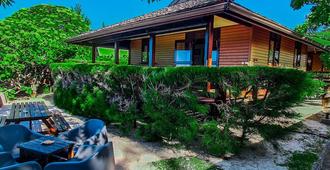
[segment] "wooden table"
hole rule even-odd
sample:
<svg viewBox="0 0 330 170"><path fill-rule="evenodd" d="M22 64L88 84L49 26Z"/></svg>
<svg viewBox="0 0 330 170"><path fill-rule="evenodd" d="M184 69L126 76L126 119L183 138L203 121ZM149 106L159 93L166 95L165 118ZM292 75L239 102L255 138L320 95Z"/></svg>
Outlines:
<svg viewBox="0 0 330 170"><path fill-rule="evenodd" d="M16 103L12 104L10 115L6 118L5 123L5 125L8 125L12 123L19 124L22 122L26 122L26 121L30 123L29 126L32 131L33 129L34 131L32 122L35 121L41 120L48 128L51 132L56 130L51 124L48 120L51 116L51 115L47 107L44 102L30 102L26 103Z"/></svg>
<svg viewBox="0 0 330 170"><path fill-rule="evenodd" d="M20 159L24 161L38 160L42 165L45 165L49 163L50 158L58 158L66 160L73 158L74 154L73 147L74 147L74 143L69 141L63 140L62 139L50 136L46 136L41 138L37 139L18 145L18 147L20 150ZM54 143L50 145L43 145L42 143L47 140L51 140L55 142ZM64 153L65 157L60 156L58 155L63 155Z"/></svg>

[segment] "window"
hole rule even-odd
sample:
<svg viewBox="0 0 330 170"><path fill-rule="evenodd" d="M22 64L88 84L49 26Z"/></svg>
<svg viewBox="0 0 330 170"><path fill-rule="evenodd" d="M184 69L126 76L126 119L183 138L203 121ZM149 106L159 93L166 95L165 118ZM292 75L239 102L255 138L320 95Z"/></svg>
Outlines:
<svg viewBox="0 0 330 170"><path fill-rule="evenodd" d="M281 37L279 35L272 33L271 32L270 38L269 49L269 53L268 64L272 66L279 66L280 56Z"/></svg>
<svg viewBox="0 0 330 170"><path fill-rule="evenodd" d="M176 40L175 43L175 50L185 50L186 49L185 40Z"/></svg>
<svg viewBox="0 0 330 170"><path fill-rule="evenodd" d="M175 43L175 49L174 56L175 60L174 61L176 66L191 66L192 62L192 59L191 50L187 50L186 40L176 40Z"/></svg>
<svg viewBox="0 0 330 170"><path fill-rule="evenodd" d="M141 63L143 64L147 64L149 60L149 39L143 39L142 42L142 48Z"/></svg>
<svg viewBox="0 0 330 170"><path fill-rule="evenodd" d="M302 48L302 44L298 42L297 41L295 45L294 60L294 67L300 67L301 65L301 60Z"/></svg>

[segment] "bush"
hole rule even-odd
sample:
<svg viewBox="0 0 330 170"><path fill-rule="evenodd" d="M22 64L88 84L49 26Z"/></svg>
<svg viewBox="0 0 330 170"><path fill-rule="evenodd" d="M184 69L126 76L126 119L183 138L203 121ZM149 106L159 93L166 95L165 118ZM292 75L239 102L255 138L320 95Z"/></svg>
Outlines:
<svg viewBox="0 0 330 170"><path fill-rule="evenodd" d="M157 169L155 170L221 170L217 166L200 159L195 157L180 157L178 158L174 158L165 160L161 160L156 162L152 162L153 166Z"/></svg>
<svg viewBox="0 0 330 170"><path fill-rule="evenodd" d="M211 122L204 123L201 128L201 136L202 134L201 142L203 147L211 154L216 156L220 156L225 154L228 153L235 153L239 150L239 146L237 140L233 138L226 126L226 128L222 130L218 127L219 123L215 121L211 121Z"/></svg>
<svg viewBox="0 0 330 170"><path fill-rule="evenodd" d="M53 84L50 73L49 64L55 62L61 62L68 58L79 55L88 55L91 51L87 48L85 48L74 45L67 44L65 41L69 38L80 34L89 30L89 23L79 14L77 12L67 8L58 6L42 5L37 5L37 6L22 9L16 12L12 16L0 21L0 87L4 88L8 88L16 91L15 95L27 95L31 94L31 86L36 87L38 91L42 91L44 86L52 86Z"/></svg>
<svg viewBox="0 0 330 170"><path fill-rule="evenodd" d="M283 127L279 125L271 124L265 124L259 125L258 130L259 134L266 140L281 139L283 138L290 133L296 130L302 126L302 124L298 123L288 127Z"/></svg>
<svg viewBox="0 0 330 170"><path fill-rule="evenodd" d="M318 156L314 153L307 151L305 152L296 152L290 157L288 162L287 165L289 169L290 170L312 170L313 168L313 164L318 160Z"/></svg>
<svg viewBox="0 0 330 170"><path fill-rule="evenodd" d="M230 152L237 152L238 143L228 129L242 130L240 145L244 144L250 134L258 133L269 139L283 135L282 130L277 127L269 131L266 127L272 127L276 122L277 118L290 118L295 117L297 113L291 112L290 108L303 101L307 95L311 95L320 87L318 82L312 79L310 75L299 70L262 67L233 67L223 68L189 67L149 68L134 66L119 66L103 63L72 63L68 63L51 65L53 75L56 81L55 102L58 106L80 115L102 118L112 122L118 122L122 125L119 127L127 133L137 128L136 135L150 141L166 139L179 141L185 144L189 144L196 140L198 135L202 136L201 143L208 152L215 155L220 155ZM197 96L201 94L207 94L206 87L207 82L210 82L216 93L208 96L214 96L216 102L211 114L209 107L199 103ZM204 125L192 115L196 114L215 121L209 122ZM142 125L137 127L138 120Z"/></svg>

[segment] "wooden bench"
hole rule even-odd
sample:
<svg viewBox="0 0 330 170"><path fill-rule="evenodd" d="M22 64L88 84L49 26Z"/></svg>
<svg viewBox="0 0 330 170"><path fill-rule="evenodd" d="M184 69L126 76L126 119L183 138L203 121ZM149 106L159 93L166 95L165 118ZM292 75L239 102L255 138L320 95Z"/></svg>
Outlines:
<svg viewBox="0 0 330 170"><path fill-rule="evenodd" d="M32 122L27 121L21 122L19 124L28 128L35 132L42 133L46 133L48 132L44 132L42 129L42 121L35 120L37 121L30 121ZM30 126L30 122L31 124L31 129Z"/></svg>
<svg viewBox="0 0 330 170"><path fill-rule="evenodd" d="M13 103L11 109L9 116L7 117L5 121L5 125L14 124L20 124L27 127L31 130L37 132L43 132L42 129L42 123L44 123L50 131L54 128L52 126L48 121L48 120L51 116L50 112L49 112L47 107L44 102L24 102L20 103Z"/></svg>
<svg viewBox="0 0 330 170"><path fill-rule="evenodd" d="M65 119L61 113L57 112L58 113L53 113L50 119L51 122L56 129L57 133L64 132L71 128L69 124Z"/></svg>

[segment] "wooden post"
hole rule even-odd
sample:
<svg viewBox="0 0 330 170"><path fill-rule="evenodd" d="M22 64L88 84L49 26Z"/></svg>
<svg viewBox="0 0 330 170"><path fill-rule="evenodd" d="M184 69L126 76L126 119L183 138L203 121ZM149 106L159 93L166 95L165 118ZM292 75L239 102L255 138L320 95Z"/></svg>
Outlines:
<svg viewBox="0 0 330 170"><path fill-rule="evenodd" d="M155 44L156 46L155 39L155 35L150 35L149 42L149 61L148 65L151 67L155 66Z"/></svg>
<svg viewBox="0 0 330 170"><path fill-rule="evenodd" d="M205 52L206 66L208 67L212 67L212 55L213 47L214 23L214 16L213 16L209 18L209 20L206 31L205 32ZM211 83L208 82L207 85L207 91L210 92L211 90Z"/></svg>
<svg viewBox="0 0 330 170"><path fill-rule="evenodd" d="M96 48L97 50L96 46L92 46L92 63L95 63L96 61Z"/></svg>
<svg viewBox="0 0 330 170"><path fill-rule="evenodd" d="M119 42L116 41L114 44L114 49L115 55L114 53L115 57L115 64L119 64L120 63L119 60Z"/></svg>
<svg viewBox="0 0 330 170"><path fill-rule="evenodd" d="M131 48L131 42L129 43L128 52L128 65L131 65L131 57L132 53Z"/></svg>
<svg viewBox="0 0 330 170"><path fill-rule="evenodd" d="M211 18L210 16L209 22L207 26L207 30L206 31L208 35L208 39L204 40L208 42L207 45L208 43L207 52L207 65L208 67L212 67L212 54L213 48L214 28L214 16L212 16Z"/></svg>

